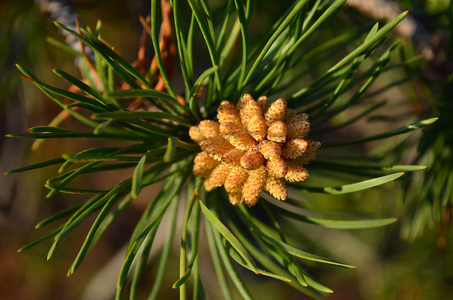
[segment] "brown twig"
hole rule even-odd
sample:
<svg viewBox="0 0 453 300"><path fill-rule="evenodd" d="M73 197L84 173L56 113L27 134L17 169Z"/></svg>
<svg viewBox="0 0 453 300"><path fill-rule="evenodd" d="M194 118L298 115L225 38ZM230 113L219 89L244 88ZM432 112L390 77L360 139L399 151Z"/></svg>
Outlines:
<svg viewBox="0 0 453 300"><path fill-rule="evenodd" d="M165 0L161 0L162 19L159 37L159 49L161 56L164 69L169 79L171 80L173 73L175 56L176 50L172 40L172 29L170 16L171 14L171 6L169 2ZM148 24L150 20L149 17L145 20L142 16L139 19L144 29L141 41L141 46L138 55L138 59L131 65L143 65L145 62L144 53L145 55L145 45L143 37L146 33L150 36L152 36L151 28ZM156 78L152 82L155 90L165 92L166 90L165 82L162 75L160 74L156 56L155 55L150 64L150 74L156 74ZM133 102L127 109L135 110L143 104L144 100L141 98Z"/></svg>
<svg viewBox="0 0 453 300"><path fill-rule="evenodd" d="M159 50L161 54L163 64L165 71L170 79L172 78L173 74L175 51L176 53L175 47L172 40L172 29L170 17L171 11L171 7L170 3L166 0L161 0L162 20L160 31L159 40ZM165 83L161 75L155 87L156 90L161 91L166 91ZM157 68L157 60L155 56L151 64L151 68Z"/></svg>

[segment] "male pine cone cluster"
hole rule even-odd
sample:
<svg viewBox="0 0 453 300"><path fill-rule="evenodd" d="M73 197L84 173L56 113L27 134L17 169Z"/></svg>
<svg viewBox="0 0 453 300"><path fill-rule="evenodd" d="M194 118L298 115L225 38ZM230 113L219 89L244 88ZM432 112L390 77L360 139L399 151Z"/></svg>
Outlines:
<svg viewBox="0 0 453 300"><path fill-rule="evenodd" d="M284 181L299 182L305 180L309 174L303 166L313 160L321 144L317 141L305 140L310 130L308 115L304 113L298 114L296 110L288 109L285 100L279 99L270 105L266 97L262 96L256 101L247 93L241 99L236 106L228 101L223 101L217 111L218 122L211 120L203 120L198 125L190 128L189 134L192 139L199 144L202 150L195 158L193 172L195 176L205 177L205 187L207 191L223 185L229 196L229 200L234 205L243 202L248 206L252 206L257 203L260 192L264 190L277 199L284 201L287 197L287 189Z"/></svg>

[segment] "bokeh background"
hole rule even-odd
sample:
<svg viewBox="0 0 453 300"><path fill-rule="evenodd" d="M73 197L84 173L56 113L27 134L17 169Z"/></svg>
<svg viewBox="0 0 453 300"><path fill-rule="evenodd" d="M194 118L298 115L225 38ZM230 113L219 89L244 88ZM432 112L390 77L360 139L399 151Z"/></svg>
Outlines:
<svg viewBox="0 0 453 300"><path fill-rule="evenodd" d="M50 242L43 243L23 253L16 253L17 249L44 234L46 229L33 229L39 221L75 202L78 196L59 195L46 200L45 180L55 174L56 168L51 168L4 176L0 180L0 299L110 299L115 288L115 282L124 254L123 246L132 230L146 202L154 193L150 190L124 212L107 232L74 275L67 278L66 273L82 242L90 224L86 223L68 237L48 263L46 257ZM318 265L313 274L318 280L335 291L329 299L449 299L453 293L453 236L450 223L446 222L441 226L428 226L416 239L404 239L401 235L401 221L384 228L351 231L326 229L305 225L303 236L297 238L304 241L309 247L359 267L354 271ZM86 148L88 143L81 146L80 141L45 141L37 151L31 151L32 140L5 138L5 134L25 132L27 128L48 124L60 110L35 87L20 78L15 62L25 66L45 82L66 88L65 83L52 74L51 67L56 67L78 75L78 69L73 56L49 44L45 37L65 41L47 14L41 11L34 0L0 0L0 169L2 174L8 170ZM398 103L393 106L416 115L436 115L439 102L451 107L452 95L445 85L451 72L451 62L448 58L450 41L438 42L433 58L444 55L444 60L424 58L404 71L411 74L411 79L382 96ZM150 1L130 0L73 0L67 2L74 8L83 23L93 28L98 20L102 20L102 37L129 61L136 60L142 28L137 17L148 15ZM401 201L404 187L401 183L391 183L382 188L342 197L331 197L319 200L326 209L354 209L372 213L376 216L404 218L408 208ZM434 39L443 31L448 38L451 27L452 3L446 0L416 1L395 1L401 9L410 9L413 16L427 29L428 37ZM243 278L249 282L259 299L306 299L281 283L257 278L244 271ZM354 7L345 6L338 15L332 34L371 22L374 17ZM292 2L286 1L255 1L255 7L263 29ZM175 259L170 261L168 279L161 293L161 299L178 299L177 291L169 288L178 276L177 248L174 249ZM89 178L76 183L82 186L107 187L121 179L124 174L113 173L101 178ZM212 277L208 252L201 249L202 260L206 267L202 272L211 295L216 300L216 284L208 279ZM416 55L419 42L402 39L408 54ZM260 39L260 26L251 27L251 39ZM150 269L145 281L152 282L155 269L151 258ZM68 119L63 126L76 128L77 124ZM357 129L350 134L359 134L363 129ZM390 39L402 38L395 34ZM203 69L203 58L198 68Z"/></svg>

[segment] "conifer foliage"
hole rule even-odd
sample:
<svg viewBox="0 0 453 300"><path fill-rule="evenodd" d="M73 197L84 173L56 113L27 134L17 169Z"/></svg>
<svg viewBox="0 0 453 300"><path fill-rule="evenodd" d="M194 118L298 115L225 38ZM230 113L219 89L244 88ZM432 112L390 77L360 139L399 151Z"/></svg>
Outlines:
<svg viewBox="0 0 453 300"><path fill-rule="evenodd" d="M81 194L80 202L40 222L37 227L60 224L42 238L22 248L24 250L49 239L54 240L48 255L49 259L67 235L94 214L91 227L68 273L73 274L116 217L146 188L161 182L162 186L155 199L147 199L148 204L130 237L123 265L118 277L116 300L130 289L130 299L135 298L159 229L166 214L171 217L153 286L149 285L150 299L156 299L159 290L171 288L162 284L174 239L180 240L179 278L174 278L173 288L179 289L181 299L201 299L206 297L198 261L199 247L205 247L199 234L206 234L213 265L224 297L231 300L233 288L245 299L254 298L254 292L247 289L247 273L283 281L301 292L317 298L333 291L315 280L309 273L320 264L350 268L354 266L308 252L304 245L289 238L288 232L304 235L289 219L331 228L347 229L377 227L393 223L395 219L330 218L312 207L303 195L336 194L346 194L372 188L400 178L405 172L423 170L424 166L383 164L380 160L372 163L360 151L352 160L338 155L340 149L353 149L358 145L399 135L432 124L436 118L423 120L357 139L340 134L342 128L364 120L383 104L366 106L366 93L384 72L392 72L391 58L398 45L385 40L388 33L406 16L404 12L388 23L346 32L334 39L324 37L345 0L325 1L295 1L267 30L267 35L253 42L249 35L249 28L261 20L254 17L256 5L249 0L229 0L213 12L207 0L152 0L150 18L141 20L155 50L153 60L142 58L131 64L119 55L101 36L101 27L71 29L60 23L55 26L74 36L83 46L75 53L82 61L82 74L75 76L56 68L53 72L71 85L68 89L48 85L22 66L18 66L23 78L32 83L65 111L64 115L92 129L76 131L60 127L61 115L49 125L30 128L27 133L9 134L13 137L40 139L93 139L99 141L99 147L87 149L10 171L11 173L58 165L59 173L45 182L51 197L58 193ZM71 182L87 174L99 176L109 170L122 170L130 174L127 179L105 190L94 190L71 186ZM186 211L181 229L174 225L178 210ZM173 76L173 66L177 63L181 77ZM360 113L352 118L348 113L351 108ZM197 74L198 65L208 68ZM194 54L200 48L204 58ZM116 146L103 146L113 140Z"/></svg>

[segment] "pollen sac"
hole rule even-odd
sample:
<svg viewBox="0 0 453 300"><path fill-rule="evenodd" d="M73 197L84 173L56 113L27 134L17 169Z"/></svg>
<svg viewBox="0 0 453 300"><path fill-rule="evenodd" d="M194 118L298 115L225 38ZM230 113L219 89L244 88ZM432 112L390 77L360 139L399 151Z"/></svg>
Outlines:
<svg viewBox="0 0 453 300"><path fill-rule="evenodd" d="M221 163L213 170L209 178L209 181L212 186L217 187L223 186L225 182L230 171L230 168L225 164Z"/></svg>
<svg viewBox="0 0 453 300"><path fill-rule="evenodd" d="M305 180L309 175L308 171L302 166L291 163L289 164L288 165L288 171L285 177L286 180L292 182L300 182Z"/></svg>
<svg viewBox="0 0 453 300"><path fill-rule="evenodd" d="M203 166L198 164L194 164L193 170L193 174L196 176L200 177L204 177L205 178L210 176L212 169L208 169Z"/></svg>
<svg viewBox="0 0 453 300"><path fill-rule="evenodd" d="M230 203L234 205L236 205L242 202L242 192L240 191L238 192L229 192L228 194Z"/></svg>
<svg viewBox="0 0 453 300"><path fill-rule="evenodd" d="M317 152L321 145L321 144L319 141L309 140L307 142L307 149L300 158L296 159L297 163L300 164L307 164L313 160L315 159L316 155Z"/></svg>
<svg viewBox="0 0 453 300"><path fill-rule="evenodd" d="M282 150L282 156L286 159L295 159L302 156L307 149L308 147L308 143L306 140L300 139L294 139L285 143Z"/></svg>
<svg viewBox="0 0 453 300"><path fill-rule="evenodd" d="M245 94L238 102L236 106L228 101L223 101L217 110L217 116L218 122L211 120L202 120L198 126L194 126L189 129L189 135L195 142L199 144L202 150L194 159L193 174L205 178L204 186L207 192L223 185L228 194L230 203L234 205L241 203L252 206L258 202L261 192L265 191L278 200L287 200L287 190L285 181L298 182L305 180L310 175L304 166L314 159L321 144L317 141L306 139L311 127L306 113L298 114L297 110L287 108L286 100L279 99L270 105L266 96L261 96L255 101L250 94Z"/></svg>
<svg viewBox="0 0 453 300"><path fill-rule="evenodd" d="M267 98L266 96L262 96L258 98L257 102L260 107L262 113L265 114L267 111L269 107L269 103Z"/></svg>
<svg viewBox="0 0 453 300"><path fill-rule="evenodd" d="M264 157L258 150L254 149L250 151L249 151L241 157L240 162L240 166L245 169L248 170L253 170L263 165L265 161Z"/></svg>
<svg viewBox="0 0 453 300"><path fill-rule="evenodd" d="M268 127L267 134L267 139L278 143L283 143L286 141L287 131L288 133L287 125L282 121L275 121Z"/></svg>
<svg viewBox="0 0 453 300"><path fill-rule="evenodd" d="M287 102L281 98L271 104L265 115L266 120L268 125L276 121L283 121L286 114Z"/></svg>
<svg viewBox="0 0 453 300"><path fill-rule="evenodd" d="M219 161L218 161L210 156L207 152L203 151L199 153L198 153L194 160L194 165L193 172L195 176L204 177L208 177L213 169L219 164Z"/></svg>
<svg viewBox="0 0 453 300"><path fill-rule="evenodd" d="M247 125L247 129L249 133L255 141L260 142L266 139L267 133L267 129L266 120L261 115L251 116L249 123Z"/></svg>
<svg viewBox="0 0 453 300"><path fill-rule="evenodd" d="M240 111L240 115L242 123L247 127L248 125L251 121L252 117L258 117L262 116L261 109L257 102L253 99L249 99L246 103L244 103L242 108Z"/></svg>
<svg viewBox="0 0 453 300"><path fill-rule="evenodd" d="M199 123L198 127L202 135L207 138L215 137L220 135L220 124L217 122L210 120L204 120Z"/></svg>
<svg viewBox="0 0 453 300"><path fill-rule="evenodd" d="M233 123L225 123L220 125L220 131L225 138L235 147L238 149L247 151L250 150L256 146L257 142L254 140L243 126Z"/></svg>
<svg viewBox="0 0 453 300"><path fill-rule="evenodd" d="M221 123L219 129L220 129L220 133L226 138L226 137L234 132L237 132L244 131L244 130L243 126L237 123L229 122L224 122L226 123Z"/></svg>
<svg viewBox="0 0 453 300"><path fill-rule="evenodd" d="M297 115L297 110L295 109L287 109L285 116L285 120L288 121L290 120Z"/></svg>
<svg viewBox="0 0 453 300"><path fill-rule="evenodd" d="M215 189L216 187L217 189L217 186L213 186L210 182L209 180L205 180L204 183L204 187L207 192L209 192Z"/></svg>
<svg viewBox="0 0 453 300"><path fill-rule="evenodd" d="M278 178L274 176L270 175L267 179L265 187L265 189L270 195L279 200L286 200L287 198L287 189L283 178Z"/></svg>
<svg viewBox="0 0 453 300"><path fill-rule="evenodd" d="M245 153L245 151L235 148L227 152L222 156L221 161L229 165L235 166L238 167L240 166L240 162L241 158Z"/></svg>
<svg viewBox="0 0 453 300"><path fill-rule="evenodd" d="M219 162L210 156L207 152L203 151L199 153L195 156L194 163L200 165L207 166L207 168L213 168L219 164Z"/></svg>
<svg viewBox="0 0 453 300"><path fill-rule="evenodd" d="M233 192L238 192L242 190L244 184L249 176L249 173L245 170L241 168L232 168L227 176L227 177L224 184L225 189L228 193Z"/></svg>
<svg viewBox="0 0 453 300"><path fill-rule="evenodd" d="M249 100L253 100L252 96L249 94L244 94L242 98L241 96L241 99L237 102L236 107L238 110L242 110L244 106Z"/></svg>
<svg viewBox="0 0 453 300"><path fill-rule="evenodd" d="M270 141L266 140L262 142L258 145L258 150L262 153L265 158L266 159L270 159L270 160L279 158L281 155L281 151L282 149L280 144Z"/></svg>
<svg viewBox="0 0 453 300"><path fill-rule="evenodd" d="M290 139L301 138L305 138L308 134L310 130L310 124L308 121L308 115L306 114L298 114L290 119L288 122L288 138Z"/></svg>
<svg viewBox="0 0 453 300"><path fill-rule="evenodd" d="M236 108L231 102L227 101L223 101L220 105L217 111L218 112L217 117L219 121L220 124L231 122L230 123L242 124L241 123L239 112Z"/></svg>
<svg viewBox="0 0 453 300"><path fill-rule="evenodd" d="M217 136L215 137L211 137L213 138L203 140L200 144L201 149L205 151L212 157L220 161L222 156L227 152L232 149L233 149L233 146L226 140L221 136Z"/></svg>
<svg viewBox="0 0 453 300"><path fill-rule="evenodd" d="M189 135L191 139L199 144L201 142L207 138L201 133L201 132L200 128L197 126L191 126L189 130Z"/></svg>
<svg viewBox="0 0 453 300"><path fill-rule="evenodd" d="M276 177L281 178L285 177L288 171L288 167L286 161L282 158L278 158L276 159L267 161L267 168L269 172L269 174Z"/></svg>
<svg viewBox="0 0 453 300"><path fill-rule="evenodd" d="M250 207L256 204L258 200L259 195L264 188L266 184L267 178L267 169L263 166L259 168L251 171L250 170L247 180L244 185L243 192L243 200L246 205Z"/></svg>

